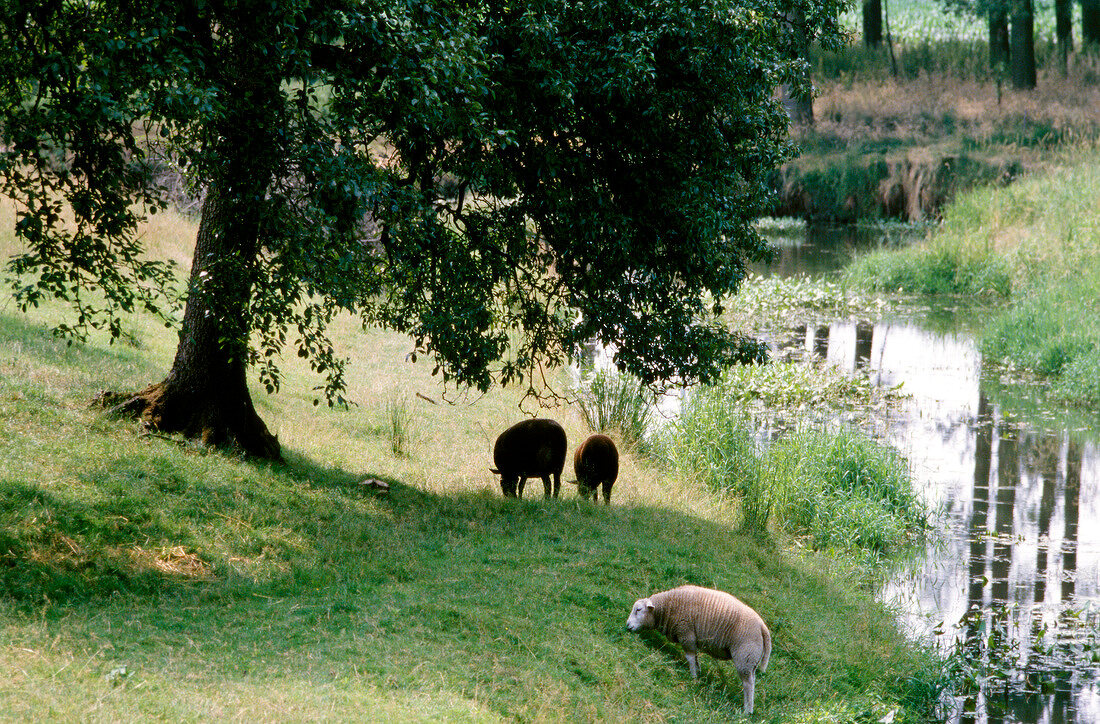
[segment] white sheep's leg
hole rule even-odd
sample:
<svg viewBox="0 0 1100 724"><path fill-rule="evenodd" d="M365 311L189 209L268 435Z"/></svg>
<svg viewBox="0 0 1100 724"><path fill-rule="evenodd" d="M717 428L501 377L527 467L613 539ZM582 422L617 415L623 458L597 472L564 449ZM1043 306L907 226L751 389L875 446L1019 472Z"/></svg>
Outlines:
<svg viewBox="0 0 1100 724"><path fill-rule="evenodd" d="M754 701L754 687L755 679L754 670L750 669L748 672L739 671L743 690L744 713L748 715L753 713Z"/></svg>
<svg viewBox="0 0 1100 724"><path fill-rule="evenodd" d="M685 652L685 656L688 662L690 673L693 678L698 678L699 670L698 657L696 653Z"/></svg>

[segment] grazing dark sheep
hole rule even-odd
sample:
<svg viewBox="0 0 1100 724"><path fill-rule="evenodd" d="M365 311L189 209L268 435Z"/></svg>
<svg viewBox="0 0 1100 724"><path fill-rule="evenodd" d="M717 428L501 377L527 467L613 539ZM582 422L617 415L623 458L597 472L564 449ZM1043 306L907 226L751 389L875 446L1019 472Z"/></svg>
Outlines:
<svg viewBox="0 0 1100 724"><path fill-rule="evenodd" d="M753 713L755 673L765 671L771 654L771 633L757 612L729 593L690 585L685 585L638 600L634 605L627 621L627 628L632 631L655 629L671 641L683 647L692 677L697 679L699 672L697 656L700 651L722 660L732 660L742 682L745 714Z"/></svg>
<svg viewBox="0 0 1100 724"><path fill-rule="evenodd" d="M617 449L611 438L602 434L592 434L576 449L574 457L574 470L577 478L578 492L584 498L591 497L594 503L598 497L598 490L602 486L604 502L609 505L612 486L617 478L619 467L619 457Z"/></svg>
<svg viewBox="0 0 1100 724"><path fill-rule="evenodd" d="M501 490L506 497L522 497L526 480L530 477L542 477L546 498L559 496L562 472L567 448L566 433L560 424L553 420L536 418L522 421L510 427L498 436L494 446L493 454L496 468L491 468L490 472L501 475ZM551 488L551 475L553 475L553 488Z"/></svg>

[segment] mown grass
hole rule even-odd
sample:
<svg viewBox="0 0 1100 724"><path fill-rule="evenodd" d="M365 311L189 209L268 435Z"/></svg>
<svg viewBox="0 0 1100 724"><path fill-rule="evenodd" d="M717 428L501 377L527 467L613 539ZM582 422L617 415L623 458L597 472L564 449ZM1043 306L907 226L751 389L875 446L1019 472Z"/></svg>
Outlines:
<svg viewBox="0 0 1100 724"><path fill-rule="evenodd" d="M1005 188L976 190L962 197L946 211L942 228L925 242L904 250L873 252L855 261L846 271L846 281L855 286L902 293L981 295L1007 301L1008 307L991 317L982 335L984 353L1049 382L1057 399L1093 408L1100 407L1100 321L1096 311L1100 307L1100 163L1094 151L1084 151L1083 157Z"/></svg>
<svg viewBox="0 0 1100 724"><path fill-rule="evenodd" d="M0 649L0 711L13 720L82 720L655 721L718 721L738 718L741 685L730 667L707 659L700 682L691 681L680 654L657 637L630 636L623 625L631 602L643 594L687 582L729 589L762 612L776 637L772 663L757 688L757 720L783 722L893 720L922 721L935 699L937 673L929 654L903 639L888 612L868 597L850 563L795 553L778 538L738 531L739 513L727 499L627 453L610 509L580 500L566 490L561 500L504 500L489 472L491 438L521 416L518 392L501 389L479 399L443 391L423 366L404 363L408 340L341 321L336 337L352 362L348 411L313 408L309 371L291 357L280 395L255 395L262 414L281 438L286 463L256 463L143 432L133 424L92 410L87 403L101 389L136 389L165 373L174 347L174 334L138 317L130 321L131 344L67 346L47 332L56 308L17 317L10 308L0 309ZM588 432L576 411L558 407L541 413L562 420L573 442ZM391 484L386 495L360 483L367 477Z"/></svg>

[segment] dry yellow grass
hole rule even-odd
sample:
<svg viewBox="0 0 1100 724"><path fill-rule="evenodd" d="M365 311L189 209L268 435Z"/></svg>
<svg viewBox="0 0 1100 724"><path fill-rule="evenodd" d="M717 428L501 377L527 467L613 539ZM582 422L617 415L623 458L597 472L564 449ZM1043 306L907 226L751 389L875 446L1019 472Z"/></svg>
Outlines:
<svg viewBox="0 0 1100 724"><path fill-rule="evenodd" d="M814 82L818 94L815 101L816 133L860 141L871 136L910 136L933 141L944 132L943 119L948 118L958 127L965 127L971 136L983 139L1015 119L1045 124L1058 131L1095 126L1100 105L1100 85L1086 81L1085 74L1092 69L1084 58L1065 78L1059 72L1044 72L1034 90L1022 92L992 83L958 79L945 74L927 74L913 81L843 81L819 79Z"/></svg>

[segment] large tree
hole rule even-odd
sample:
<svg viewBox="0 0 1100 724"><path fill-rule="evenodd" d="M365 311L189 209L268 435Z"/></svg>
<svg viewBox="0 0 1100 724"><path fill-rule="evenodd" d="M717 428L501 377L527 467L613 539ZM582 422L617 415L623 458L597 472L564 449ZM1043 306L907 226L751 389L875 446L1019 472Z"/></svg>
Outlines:
<svg viewBox="0 0 1100 724"><path fill-rule="evenodd" d="M270 391L279 387L277 359L286 345L313 364L330 404L341 402L345 364L325 335L327 324L342 310L410 336L414 353L432 361L445 382L479 387L523 381L577 356L585 339L615 344L617 364L647 381L710 379L722 365L760 352L716 321L722 303L767 248L750 227L767 192L769 172L788 155L785 114L772 93L780 83L807 89L801 47L811 35L835 43L839 0L536 0L520 3L492 0L4 0L0 32L0 184L18 206L16 230L27 249L10 264L17 300L26 307L52 295L71 301L75 311L62 332L79 336L98 326L120 334L124 315L138 308L171 317L161 302L175 272L145 255L138 230L143 217L167 206L155 172L170 162L204 194L177 354L165 379L127 398L124 406L158 429L237 446L250 454L278 458L279 446L253 408L247 385L250 368Z"/></svg>

